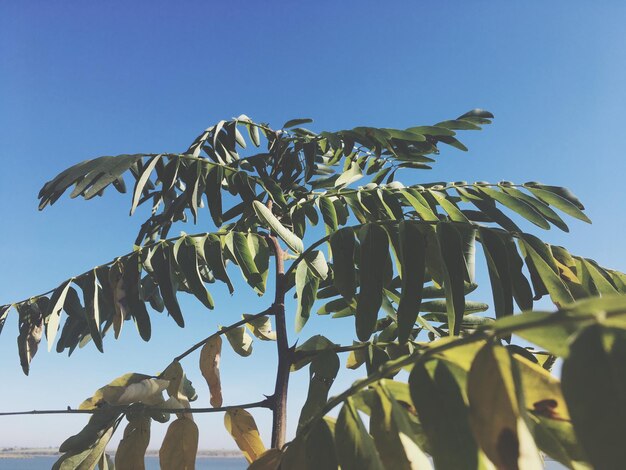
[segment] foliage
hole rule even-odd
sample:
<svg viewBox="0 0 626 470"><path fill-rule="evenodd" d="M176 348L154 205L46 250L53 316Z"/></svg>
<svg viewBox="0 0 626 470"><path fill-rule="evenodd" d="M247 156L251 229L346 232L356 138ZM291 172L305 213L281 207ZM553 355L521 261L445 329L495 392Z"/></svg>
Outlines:
<svg viewBox="0 0 626 470"><path fill-rule="evenodd" d="M432 461L437 469L540 469L544 453L571 468L616 468L626 457L617 439L625 433L626 275L541 240L521 228L530 225L569 231L562 214L589 222L581 203L568 189L537 183L437 183L405 185L396 180L399 171L430 169L442 143L466 151L455 131L479 129L494 117L487 111L473 110L453 120L401 130L366 127L317 134L303 127L309 119L294 119L276 130L243 116L206 128L184 153L106 156L79 163L47 182L39 194L41 210L71 188L70 197L100 197L109 185L124 193L129 176L134 181L130 214L140 206L151 206L151 215L141 227L133 251L65 281L50 292L0 307L0 331L13 307L17 313L19 359L26 375L43 335L49 348L70 353L91 341L102 352L107 335L118 338L126 321L134 322L143 340L151 339L150 309L164 311L181 327L186 323L176 293L190 293L209 309L216 307L209 286L219 281L234 293L233 270L239 271L250 288L263 297L271 270L275 278L274 300L267 309L222 328L190 348L158 374L128 373L102 388L79 406L93 413L84 430L62 443L57 469L113 467L104 449L124 417L128 421L114 464L119 469L142 468L152 421L170 422L160 453L162 468L193 468L199 439L194 412L225 412L225 425L252 468L429 468ZM240 356L251 356L253 339L276 342L279 356L274 393L259 402L223 406L220 373L221 335ZM318 334L291 348L285 325L285 294L295 292L295 324L299 334L312 314L354 318L356 340L352 345L339 345ZM286 404L289 372L309 365L310 386L293 441L285 443ZM199 367L209 386L211 408L190 408L196 397L179 361L201 347ZM476 288L475 263L477 244L487 264L495 317L480 315L489 305L465 299ZM340 353L349 353L345 363L351 370L365 366L365 378L330 400L329 392L340 368ZM201 220L205 204L216 229L212 231L167 238L174 223ZM267 406L274 414L272 441L267 451L249 409ZM533 302L547 295L559 309L556 313L533 311ZM549 372L557 357L563 359L563 383ZM402 370L409 372L408 383L393 379ZM337 420L327 415L336 406L341 406ZM515 306L526 312L513 316Z"/></svg>

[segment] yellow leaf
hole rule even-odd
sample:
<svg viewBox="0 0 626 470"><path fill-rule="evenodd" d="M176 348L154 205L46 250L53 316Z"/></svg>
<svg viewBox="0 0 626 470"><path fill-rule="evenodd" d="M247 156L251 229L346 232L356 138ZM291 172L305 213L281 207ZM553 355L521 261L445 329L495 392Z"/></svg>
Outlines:
<svg viewBox="0 0 626 470"><path fill-rule="evenodd" d="M220 336L216 336L207 341L201 350L199 364L200 370L208 385L210 393L210 402L213 407L221 407L223 402L221 390L220 371L220 361L222 344L222 340Z"/></svg>
<svg viewBox="0 0 626 470"><path fill-rule="evenodd" d="M104 397L105 393L110 399L116 400L123 392L127 386L151 377L147 375L135 373L127 373L117 378L107 385L97 390L92 397L84 401L79 405L79 409L84 410L95 409L100 402L106 401Z"/></svg>
<svg viewBox="0 0 626 470"><path fill-rule="evenodd" d="M150 440L150 418L141 416L135 419L130 420L124 431L123 438L120 442L115 455L115 468L118 470L145 470L144 456Z"/></svg>
<svg viewBox="0 0 626 470"><path fill-rule="evenodd" d="M148 378L124 387L114 387L106 388L103 392L103 396L104 400L111 404L119 405L140 402L148 402L153 401L155 396L161 394L161 392L167 388L169 383L167 380L152 378Z"/></svg>
<svg viewBox="0 0 626 470"><path fill-rule="evenodd" d="M224 418L224 423L227 430L231 435L249 463L258 459L266 450L260 437L256 424L252 415L245 410L240 408L236 408L226 412Z"/></svg>
<svg viewBox="0 0 626 470"><path fill-rule="evenodd" d="M235 352L241 356L245 357L249 356L252 352L252 337L246 332L245 327L241 326L242 327L235 328L225 333L228 341Z"/></svg>
<svg viewBox="0 0 626 470"><path fill-rule="evenodd" d="M160 466L162 470L194 470L196 457L198 446L198 428L194 421L185 417L180 417L172 422L168 428L161 447L159 453Z"/></svg>
<svg viewBox="0 0 626 470"><path fill-rule="evenodd" d="M188 397L185 393L184 389L186 378L182 367L178 361L173 361L158 377L169 381L169 385L167 388L168 397L175 399L180 404L182 408L189 408L190 406ZM179 418L184 416L193 421L193 414L181 412L183 413L176 413Z"/></svg>
<svg viewBox="0 0 626 470"><path fill-rule="evenodd" d="M246 324L255 337L262 340L267 341L272 341L276 340L276 332L272 330L272 326L270 318L267 316L264 316L251 320ZM247 319L253 316L248 314L243 314L243 318Z"/></svg>
<svg viewBox="0 0 626 470"><path fill-rule="evenodd" d="M513 355L520 373L524 396L525 404L526 408L549 418L566 420L570 419L565 400L562 394L560 381L547 371L538 365L518 355Z"/></svg>
<svg viewBox="0 0 626 470"><path fill-rule="evenodd" d="M282 454L280 450L272 448L268 450L264 453L248 467L248 470L275 470L279 468L281 461Z"/></svg>
<svg viewBox="0 0 626 470"><path fill-rule="evenodd" d="M467 386L470 409L470 426L477 442L488 457L498 469L509 470L515 469L534 470L543 470L543 464L536 446L524 419L521 415L513 372L513 365L509 352L502 346L487 344L479 351L474 360L467 379Z"/></svg>
<svg viewBox="0 0 626 470"><path fill-rule="evenodd" d="M109 280L113 295L113 300L115 312L113 319L114 336L117 340L121 332L123 324L127 315L127 309L126 293L124 288L123 275L123 264L117 260L111 267L108 274Z"/></svg>

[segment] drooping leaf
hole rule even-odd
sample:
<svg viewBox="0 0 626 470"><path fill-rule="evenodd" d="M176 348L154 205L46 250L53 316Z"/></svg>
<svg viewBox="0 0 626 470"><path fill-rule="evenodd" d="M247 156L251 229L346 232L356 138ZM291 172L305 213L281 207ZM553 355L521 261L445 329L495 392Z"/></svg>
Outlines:
<svg viewBox="0 0 626 470"><path fill-rule="evenodd" d="M174 255L178 266L186 280L191 291L199 301L209 309L214 309L214 302L203 281L200 273L198 249L196 244L189 237L185 236L178 240L174 248Z"/></svg>
<svg viewBox="0 0 626 470"><path fill-rule="evenodd" d="M463 249L459 232L449 223L442 222L437 225L436 230L440 248L441 260L443 261L444 273L444 287L446 294L446 301L448 308L448 322L451 335L457 335L460 330L460 326L464 313L465 306L464 283L465 264L463 253Z"/></svg>
<svg viewBox="0 0 626 470"><path fill-rule="evenodd" d="M402 291L397 313L398 323L398 338L401 343L405 342L409 339L417 317L422 299L422 293L425 271L425 257L426 241L423 233L417 224L406 221L402 221L399 226L399 253L402 281Z"/></svg>
<svg viewBox="0 0 626 470"><path fill-rule="evenodd" d="M67 293L71 284L71 279L66 281L56 289L50 299L48 311L45 316L46 320L46 338L48 345L48 351L51 351L52 346L58 330L61 314Z"/></svg>
<svg viewBox="0 0 626 470"><path fill-rule="evenodd" d="M244 277L250 286L254 288L260 296L265 290L265 284L262 276L254 262L254 256L247 238L245 234L238 232L229 232L225 237L225 242L238 264Z"/></svg>
<svg viewBox="0 0 626 470"><path fill-rule="evenodd" d="M425 364L420 362L414 366L410 375L409 384L412 401L429 440L431 452L437 469L449 470L474 469L478 467L479 451L468 422L469 412L464 396L464 392L460 387L446 364L440 361L431 361Z"/></svg>
<svg viewBox="0 0 626 470"><path fill-rule="evenodd" d="M487 263L489 275L491 283L495 312L497 318L513 314L513 290L510 271L509 262L504 241L493 231L481 228L479 231L481 242Z"/></svg>
<svg viewBox="0 0 626 470"><path fill-rule="evenodd" d="M104 452L107 445L113 433L113 428L109 427L100 434L97 438L90 446L80 450L73 451L69 451L58 459L52 467L52 470L91 470L95 468Z"/></svg>
<svg viewBox="0 0 626 470"><path fill-rule="evenodd" d="M476 440L487 456L497 468L511 469L518 468L543 470L543 463L522 413L525 412L520 407L511 359L507 350L501 346L486 344L478 353L474 359L467 380L467 385L470 413L469 417L470 425Z"/></svg>
<svg viewBox="0 0 626 470"><path fill-rule="evenodd" d="M170 248L166 244L161 244L155 248L151 260L151 262L158 285L166 307L168 312L180 327L184 327L184 319L176 295L175 279L172 272L172 262L171 258L173 255Z"/></svg>
<svg viewBox="0 0 626 470"><path fill-rule="evenodd" d="M129 423L125 426L123 437L118 446L115 456L115 466L116 470L145 470L145 455L150 439L150 425L151 421L150 417L140 416L129 418Z"/></svg>
<svg viewBox="0 0 626 470"><path fill-rule="evenodd" d="M499 191L487 186L480 186L478 190L499 202L510 209L516 212L537 226L544 229L549 229L550 226L540 213L534 209L534 207L521 200L514 197L505 192Z"/></svg>
<svg viewBox="0 0 626 470"><path fill-rule="evenodd" d="M349 398L344 404L339 414L335 429L335 443L338 460L342 470L383 470L384 468L376 449L373 439L368 433L351 400Z"/></svg>
<svg viewBox="0 0 626 470"><path fill-rule="evenodd" d="M87 449L92 448L111 430L115 422L120 415L121 411L105 407L98 410L92 414L86 426L78 433L66 439L59 447L59 452L73 454L80 453Z"/></svg>
<svg viewBox="0 0 626 470"><path fill-rule="evenodd" d="M312 306L315 301L319 283L319 279L309 268L307 263L298 263L295 276L297 299L297 304L295 324L296 332L300 332L308 320Z"/></svg>
<svg viewBox="0 0 626 470"><path fill-rule="evenodd" d="M200 370L208 385L210 393L210 402L212 407L221 407L223 402L220 375L220 360L221 356L222 340L220 336L215 336L205 343L201 350L199 366Z"/></svg>
<svg viewBox="0 0 626 470"><path fill-rule="evenodd" d="M25 375L29 375L30 362L37 352L43 333L44 321L40 310L36 302L29 301L15 305L19 315L19 321L18 326L19 334L17 339L20 362L23 371Z"/></svg>
<svg viewBox="0 0 626 470"><path fill-rule="evenodd" d="M161 469L166 470L194 470L198 445L199 434L197 425L192 419L185 417L179 417L170 424L168 428L159 452L159 460Z"/></svg>
<svg viewBox="0 0 626 470"><path fill-rule="evenodd" d="M298 424L298 431L326 404L330 388L338 372L340 364L337 353L328 349L315 356L311 362L309 373L310 381L306 400L302 408Z"/></svg>
<svg viewBox="0 0 626 470"><path fill-rule="evenodd" d="M626 360L626 335L623 330L604 328L599 325L592 325L582 331L571 344L569 356L564 361L562 371L562 387L575 431L579 441L594 468L619 468L626 459L626 449L621 438L626 432L626 373L623 365Z"/></svg>
<svg viewBox="0 0 626 470"><path fill-rule="evenodd" d="M234 351L241 356L245 357L249 356L252 352L252 337L246 332L245 327L241 326L230 330L226 333L226 337Z"/></svg>
<svg viewBox="0 0 626 470"><path fill-rule="evenodd" d="M432 468L429 460L415 441L416 437L407 412L395 399L383 385L377 384L376 392L372 407L370 423L370 431L373 437L382 462L385 468L402 469L428 469Z"/></svg>
<svg viewBox="0 0 626 470"><path fill-rule="evenodd" d="M573 203L569 200L554 192L546 190L546 189L527 184L524 186L539 199L547 204L551 205L573 217L591 224L591 220L582 212L580 207Z"/></svg>
<svg viewBox="0 0 626 470"><path fill-rule="evenodd" d="M384 229L375 224L368 224L362 227L359 235L361 240L360 251L359 283L360 287L357 299L357 307L355 316L357 337L362 341L367 341L375 329L378 312L382 303L382 293L384 285L384 267L389 260L388 236Z"/></svg>
<svg viewBox="0 0 626 470"><path fill-rule="evenodd" d="M245 410L240 408L236 408L227 411L224 416L224 425L235 441L237 445L249 463L251 463L258 459L266 450L266 449L260 437L256 423L251 414Z"/></svg>
<svg viewBox="0 0 626 470"><path fill-rule="evenodd" d="M357 284L355 265L355 257L356 243L353 228L347 227L334 232L330 238L330 243L333 254L333 283L341 295L347 300L354 298Z"/></svg>

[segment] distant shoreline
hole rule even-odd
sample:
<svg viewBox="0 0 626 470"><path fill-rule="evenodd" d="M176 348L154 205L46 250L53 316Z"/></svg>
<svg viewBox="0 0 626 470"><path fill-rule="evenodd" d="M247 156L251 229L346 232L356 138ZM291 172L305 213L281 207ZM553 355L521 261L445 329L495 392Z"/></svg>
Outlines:
<svg viewBox="0 0 626 470"><path fill-rule="evenodd" d="M0 459L25 459L39 457L53 457L61 455L56 448L28 448L6 447L0 449ZM199 450L197 456L200 458L244 458L241 452L237 450L230 450L225 449L221 450ZM158 449L149 449L145 455L149 457L158 457ZM114 456L114 452L109 454Z"/></svg>

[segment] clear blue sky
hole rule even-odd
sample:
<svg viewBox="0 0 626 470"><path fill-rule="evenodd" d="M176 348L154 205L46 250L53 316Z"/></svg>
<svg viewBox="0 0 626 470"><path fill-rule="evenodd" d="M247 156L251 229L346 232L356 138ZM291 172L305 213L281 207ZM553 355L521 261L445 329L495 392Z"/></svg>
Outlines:
<svg viewBox="0 0 626 470"><path fill-rule="evenodd" d="M594 226L571 221L569 235L554 230L541 234L546 240L592 258L609 267L625 269L624 115L626 108L626 5L622 2L561 1L501 2L473 1L427 2L374 1L256 2L233 1L143 2L12 2L0 1L0 205L2 211L0 304L51 289L65 279L130 250L142 217L128 218L129 197L109 191L104 198L88 202L64 198L42 213L36 211L36 194L45 181L77 161L106 154L184 150L200 131L217 120L243 114L278 126L291 117L312 117L315 130L346 128L357 125L400 127L438 122L479 106L496 114L495 123L481 132L462 136L471 152L445 151L434 170L416 175L419 180L540 181L569 187L584 201ZM128 323L120 341L106 340L104 356L89 346L68 357L40 350L28 378L22 375L17 354L15 316L10 318L0 339L1 410L74 407L106 381L129 371L156 373L174 356L215 328L270 305L269 298L257 302L244 286L234 298L218 294L216 312L207 312L194 300L184 299L189 327L181 331L171 319L155 315L153 341L144 344ZM273 388L274 346L255 342L259 353L242 360L225 351L223 374L226 403L256 400ZM83 425L85 417L49 417L0 418L0 445L56 445ZM221 425L221 416L199 416L202 448L233 448ZM303 339L323 328L344 339L351 325L322 318L305 327ZM294 375L290 406L294 425L306 390L307 371ZM208 405L207 391L194 357L184 363L198 389L202 406ZM158 447L166 426L154 427L151 447ZM256 413L267 441L268 413ZM353 374L337 382L336 393L354 378Z"/></svg>

